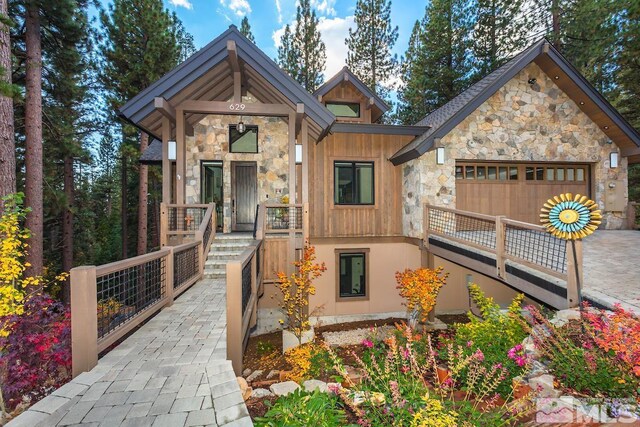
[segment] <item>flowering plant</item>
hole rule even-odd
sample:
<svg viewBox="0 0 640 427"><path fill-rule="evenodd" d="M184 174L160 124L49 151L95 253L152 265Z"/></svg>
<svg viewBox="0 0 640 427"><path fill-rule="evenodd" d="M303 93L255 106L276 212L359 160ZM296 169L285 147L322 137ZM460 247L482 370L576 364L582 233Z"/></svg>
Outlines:
<svg viewBox="0 0 640 427"><path fill-rule="evenodd" d="M519 367L524 367L528 362L528 358L524 351L522 344L518 344L509 350L507 354L510 359L514 361Z"/></svg>
<svg viewBox="0 0 640 427"><path fill-rule="evenodd" d="M326 268L324 263L319 264L315 263L316 258L314 246L306 245L303 251L303 256L301 260L293 263L298 270L289 276L282 272L277 273L278 278L276 286L282 294L279 304L287 319L280 319L280 325L285 325L297 337L299 342L301 343L303 333L310 329L309 315L308 308L310 295L314 295L316 290L312 281L322 275Z"/></svg>
<svg viewBox="0 0 640 427"><path fill-rule="evenodd" d="M406 300L406 305L409 310L418 310L421 322L425 322L429 314L433 309L440 289L446 282L447 274L442 274L442 266L435 269L421 268L414 270L407 269L403 272L396 272L397 289L399 289L400 296Z"/></svg>

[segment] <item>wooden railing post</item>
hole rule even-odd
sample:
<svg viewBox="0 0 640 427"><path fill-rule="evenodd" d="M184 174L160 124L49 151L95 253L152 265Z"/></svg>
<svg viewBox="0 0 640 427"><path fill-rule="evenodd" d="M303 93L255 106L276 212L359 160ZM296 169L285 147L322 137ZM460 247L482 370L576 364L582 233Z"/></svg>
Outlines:
<svg viewBox="0 0 640 427"><path fill-rule="evenodd" d="M567 240L566 245L567 273L567 304L569 308L578 307L580 298L580 291L579 286L584 285L583 276L583 259L582 240L577 240L573 242ZM575 245L575 257L573 247L574 243Z"/></svg>
<svg viewBox="0 0 640 427"><path fill-rule="evenodd" d="M424 204L423 215L424 215L423 222L423 244L425 249L428 250L429 246L429 239L430 219L429 206L426 204Z"/></svg>
<svg viewBox="0 0 640 427"><path fill-rule="evenodd" d="M251 264L251 291L252 299L254 302L253 307L251 307L252 313L250 322L248 327L253 328L257 323L257 293L258 289L257 276L257 260L258 248L255 248L255 251L252 257Z"/></svg>
<svg viewBox="0 0 640 427"><path fill-rule="evenodd" d="M229 261L226 266L226 296L227 338L227 359L231 360L236 375L241 375L243 366L242 360L243 354L243 339L242 322L243 318L242 307L242 266L241 262L235 261Z"/></svg>
<svg viewBox="0 0 640 427"><path fill-rule="evenodd" d="M83 372L89 371L98 364L98 352L97 297L96 266L82 266L71 269L70 273L71 299L71 329L72 351L72 374L74 378Z"/></svg>
<svg viewBox="0 0 640 427"><path fill-rule="evenodd" d="M166 278L165 282L166 286L165 292L167 301L165 306L169 307L173 305L174 301L174 267L175 269L174 260L174 247L168 246L169 251L165 265L166 270L165 272Z"/></svg>
<svg viewBox="0 0 640 427"><path fill-rule="evenodd" d="M303 246L307 244L310 236L310 228L309 207L309 203L304 203L303 206Z"/></svg>
<svg viewBox="0 0 640 427"><path fill-rule="evenodd" d="M506 234L505 225L502 221L506 216L495 216L496 236L496 265L497 273L498 277L504 278L506 277L505 248L505 244Z"/></svg>
<svg viewBox="0 0 640 427"><path fill-rule="evenodd" d="M167 204L163 202L160 205L160 244L161 248L166 246L168 242L167 243L168 237L168 217Z"/></svg>

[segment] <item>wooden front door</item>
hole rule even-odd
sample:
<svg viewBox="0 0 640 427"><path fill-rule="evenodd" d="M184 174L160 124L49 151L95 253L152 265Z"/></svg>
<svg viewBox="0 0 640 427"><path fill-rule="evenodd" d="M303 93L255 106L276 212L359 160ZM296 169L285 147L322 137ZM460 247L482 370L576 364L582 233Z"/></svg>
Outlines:
<svg viewBox="0 0 640 427"><path fill-rule="evenodd" d="M559 163L502 163L458 161L456 165L456 209L492 215L504 215L509 218L539 225L540 210L547 199L565 192L590 196L591 191L590 168L589 164Z"/></svg>
<svg viewBox="0 0 640 427"><path fill-rule="evenodd" d="M248 231L253 230L257 201L257 168L255 162L232 162L232 231Z"/></svg>

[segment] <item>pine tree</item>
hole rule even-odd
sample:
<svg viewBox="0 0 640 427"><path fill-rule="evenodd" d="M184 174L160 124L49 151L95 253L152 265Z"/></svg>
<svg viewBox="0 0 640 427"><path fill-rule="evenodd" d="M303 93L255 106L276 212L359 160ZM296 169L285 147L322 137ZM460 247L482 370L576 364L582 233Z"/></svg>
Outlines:
<svg viewBox="0 0 640 427"><path fill-rule="evenodd" d="M15 146L14 123L13 101L12 97L15 91L11 80L12 62L10 39L10 31L11 21L8 15L8 0L0 0L0 214L2 211L3 205L2 198L7 195L16 192L16 169Z"/></svg>
<svg viewBox="0 0 640 427"><path fill-rule="evenodd" d="M354 13L355 29L349 28L349 36L345 41L348 48L348 53L346 62L351 71L359 78L373 91L382 97L386 97L387 91L384 86L395 73L397 58L391 54L398 36L398 27L392 27L390 18L391 0L357 0Z"/></svg>
<svg viewBox="0 0 640 427"><path fill-rule="evenodd" d="M620 36L617 45L617 54L615 58L617 71L616 76L616 82L618 86L618 94L616 102L622 113L636 129L640 129L640 42L640 4L632 0L624 0L620 6ZM637 164L634 175L638 181L638 186L634 190L640 198L640 168Z"/></svg>
<svg viewBox="0 0 640 427"><path fill-rule="evenodd" d="M246 38L255 44L255 38L251 30L251 26L250 26L248 18L244 16L241 22L240 31Z"/></svg>
<svg viewBox="0 0 640 427"><path fill-rule="evenodd" d="M185 44L189 45L189 37L185 37L185 31L175 14L169 14L161 0L115 0L108 10L100 12L100 18L103 28L103 43L100 48L104 61L101 79L107 94L107 100L113 114L118 107L177 65L185 55ZM128 239L127 208L129 204L127 170L129 164L130 150L126 146L137 147L138 153L145 148L148 139L148 135L139 135L137 145L135 141L136 131L129 126L124 125L122 129L122 191L122 237L123 257L127 257L128 247ZM142 164L139 168L138 207L138 229L137 250L139 254L147 251L147 221L147 166Z"/></svg>
<svg viewBox="0 0 640 427"><path fill-rule="evenodd" d="M311 8L309 0L301 0L297 7L295 28L292 34L289 24L285 27L285 31L281 39L281 43L278 49L278 64L306 89L310 92L315 91L323 82L323 73L326 61L326 48L318 28L319 19L317 18L315 10Z"/></svg>
<svg viewBox="0 0 640 427"><path fill-rule="evenodd" d="M449 101L467 87L471 67L468 62L470 23L466 0L433 0L425 10L425 15L419 26L415 26L410 45L403 66L403 79L405 83L400 92L401 107L400 112L404 114L400 118L406 123L414 123L432 111Z"/></svg>
<svg viewBox="0 0 640 427"><path fill-rule="evenodd" d="M478 80L497 68L513 56L525 48L529 42L527 37L530 31L532 23L527 10L527 0L475 0L473 14L475 21L473 39L473 53L475 73L474 80Z"/></svg>

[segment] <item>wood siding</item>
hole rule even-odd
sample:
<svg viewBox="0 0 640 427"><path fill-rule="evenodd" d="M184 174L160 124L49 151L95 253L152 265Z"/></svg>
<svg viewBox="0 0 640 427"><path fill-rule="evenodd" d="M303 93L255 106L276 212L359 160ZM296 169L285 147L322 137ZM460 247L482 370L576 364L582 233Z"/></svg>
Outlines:
<svg viewBox="0 0 640 427"><path fill-rule="evenodd" d="M277 272L288 272L287 256L289 241L287 238L266 238L263 242L264 247L263 274L263 278L265 282L273 282L277 280Z"/></svg>
<svg viewBox="0 0 640 427"><path fill-rule="evenodd" d="M356 102L360 103L360 118L337 117L336 120L340 122L368 123L372 123L371 109L367 107L368 99L351 83L344 81L338 85L322 97L323 104L330 102Z"/></svg>
<svg viewBox="0 0 640 427"><path fill-rule="evenodd" d="M402 236L402 167L396 167L387 159L394 153L411 140L411 136L341 133L330 135L318 144L309 144L309 191L310 213L310 236L315 237L387 236ZM334 201L334 161L374 161L374 192L375 205L335 206Z"/></svg>

